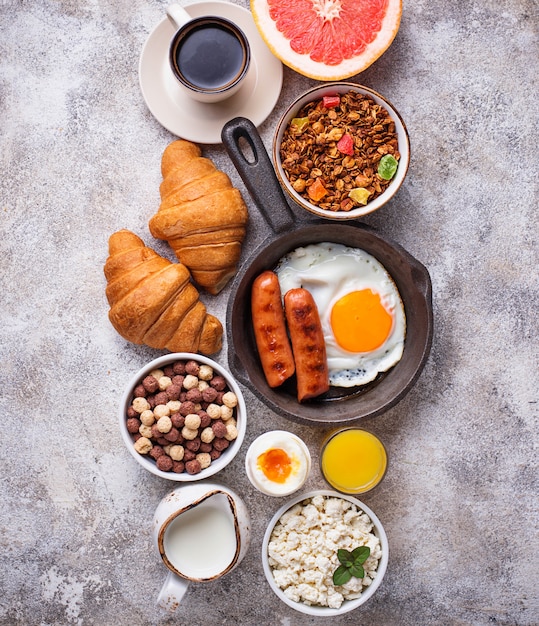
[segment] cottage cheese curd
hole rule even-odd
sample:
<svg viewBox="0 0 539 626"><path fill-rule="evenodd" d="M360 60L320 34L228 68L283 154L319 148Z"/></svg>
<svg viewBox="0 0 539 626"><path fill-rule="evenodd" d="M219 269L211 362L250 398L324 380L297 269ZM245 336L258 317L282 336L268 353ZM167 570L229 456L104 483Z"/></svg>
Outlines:
<svg viewBox="0 0 539 626"><path fill-rule="evenodd" d="M289 599L296 602L333 608L339 608L344 601L360 597L363 589L371 585L375 577L382 552L379 538L372 532L374 525L368 515L351 502L338 497L317 495L293 506L279 518L271 534L268 546L268 559L275 582ZM351 551L362 544L370 547L370 555L363 565L365 572L365 578L353 578L343 586L335 586L331 578L338 565L337 551L341 548Z"/></svg>

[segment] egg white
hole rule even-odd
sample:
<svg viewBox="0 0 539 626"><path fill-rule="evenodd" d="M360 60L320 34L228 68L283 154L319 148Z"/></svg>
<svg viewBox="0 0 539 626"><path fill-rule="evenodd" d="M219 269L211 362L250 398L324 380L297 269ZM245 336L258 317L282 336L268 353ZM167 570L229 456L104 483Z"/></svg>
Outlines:
<svg viewBox="0 0 539 626"><path fill-rule="evenodd" d="M396 285L387 271L377 259L363 250L335 243L323 242L298 248L284 256L278 263L276 270L283 296L290 289L303 287L312 294L319 312L327 352L330 386L349 387L366 384L395 365L402 358L406 329L406 322L403 304ZM350 292L369 288L379 295L383 305L393 318L392 328L386 341L378 348L369 352L350 352L338 346L330 323L331 311L335 302Z"/></svg>

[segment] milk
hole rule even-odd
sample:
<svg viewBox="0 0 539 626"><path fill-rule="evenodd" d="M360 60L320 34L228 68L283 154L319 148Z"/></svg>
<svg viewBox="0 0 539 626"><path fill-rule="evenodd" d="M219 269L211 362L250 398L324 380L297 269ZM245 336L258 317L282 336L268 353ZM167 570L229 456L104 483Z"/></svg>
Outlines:
<svg viewBox="0 0 539 626"><path fill-rule="evenodd" d="M234 519L226 496L219 494L211 497L177 516L167 527L164 536L164 551L168 559L177 571L186 577L200 579L211 578L223 572L233 561L237 547Z"/></svg>

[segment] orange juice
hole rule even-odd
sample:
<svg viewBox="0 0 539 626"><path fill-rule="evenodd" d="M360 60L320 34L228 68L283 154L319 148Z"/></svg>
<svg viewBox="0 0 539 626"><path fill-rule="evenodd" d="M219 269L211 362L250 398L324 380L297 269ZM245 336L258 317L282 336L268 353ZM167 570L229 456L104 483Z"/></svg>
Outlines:
<svg viewBox="0 0 539 626"><path fill-rule="evenodd" d="M344 493L358 494L366 492L376 486L382 479L385 473L387 465L387 454L382 442L374 435L364 430L353 428L349 428L337 432L329 437L323 448L321 458L321 470L328 483L335 489Z"/></svg>

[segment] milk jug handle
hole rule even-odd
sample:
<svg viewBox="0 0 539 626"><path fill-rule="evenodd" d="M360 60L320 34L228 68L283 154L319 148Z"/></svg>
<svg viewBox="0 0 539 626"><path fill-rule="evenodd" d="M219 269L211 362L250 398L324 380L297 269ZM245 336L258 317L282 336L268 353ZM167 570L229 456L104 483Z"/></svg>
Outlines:
<svg viewBox="0 0 539 626"><path fill-rule="evenodd" d="M161 608L170 611L175 611L179 606L188 588L188 581L178 576L172 572L169 572L158 596L157 605Z"/></svg>

